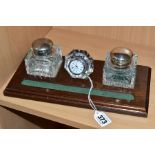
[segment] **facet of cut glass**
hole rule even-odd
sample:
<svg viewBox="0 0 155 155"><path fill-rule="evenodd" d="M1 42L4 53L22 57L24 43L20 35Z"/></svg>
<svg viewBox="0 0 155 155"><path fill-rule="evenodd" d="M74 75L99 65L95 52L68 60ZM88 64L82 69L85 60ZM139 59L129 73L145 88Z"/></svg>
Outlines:
<svg viewBox="0 0 155 155"><path fill-rule="evenodd" d="M65 62L64 67L68 73L69 73L72 78L86 79L92 72L93 74L94 68L93 59L89 54L88 52L84 50L75 49L73 50L66 56L65 57Z"/></svg>
<svg viewBox="0 0 155 155"><path fill-rule="evenodd" d="M62 63L62 56L61 49L58 47L54 45L53 44L52 51L52 52L45 55L42 54L41 56L34 53L33 48L32 48L29 50L27 55L25 59L25 63L27 74L36 76L47 77L56 77Z"/></svg>
<svg viewBox="0 0 155 155"><path fill-rule="evenodd" d="M103 69L103 84L105 85L118 87L127 88L134 88L135 84L136 76L136 68L138 57L136 54L133 54L132 58L131 63L127 68L116 68L111 62L110 52L107 52L107 54L105 62Z"/></svg>

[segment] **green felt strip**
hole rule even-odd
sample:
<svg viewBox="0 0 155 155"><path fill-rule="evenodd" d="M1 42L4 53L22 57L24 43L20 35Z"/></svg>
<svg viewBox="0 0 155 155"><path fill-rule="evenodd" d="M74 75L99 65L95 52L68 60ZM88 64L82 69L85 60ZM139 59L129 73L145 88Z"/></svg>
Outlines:
<svg viewBox="0 0 155 155"><path fill-rule="evenodd" d="M88 94L89 90L89 88L83 88L75 86L69 86L60 84L56 84L47 82L42 82L31 80L24 80L20 83L23 85L35 87L49 89L57 90L62 91L77 93L84 94ZM129 101L134 100L134 96L131 94L127 93L123 93L108 91L103 90L93 89L91 93L91 95L104 97L120 99L128 100Z"/></svg>

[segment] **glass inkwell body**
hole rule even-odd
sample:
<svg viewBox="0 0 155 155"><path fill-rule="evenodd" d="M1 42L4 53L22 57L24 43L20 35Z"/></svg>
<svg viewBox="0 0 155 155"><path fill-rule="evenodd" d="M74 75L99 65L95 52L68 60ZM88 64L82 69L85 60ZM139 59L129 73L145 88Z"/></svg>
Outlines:
<svg viewBox="0 0 155 155"><path fill-rule="evenodd" d="M29 50L27 55L25 59L25 63L27 74L36 76L47 77L56 77L62 63L62 56L61 49L55 45L54 45L52 41L46 38L42 38L35 40L32 44L32 48Z"/></svg>
<svg viewBox="0 0 155 155"><path fill-rule="evenodd" d="M130 49L126 48L114 48L111 52L107 52L107 54L103 70L103 84L105 85L118 87L127 88L131 88L133 89L135 85L136 75L136 68L138 56L131 51Z"/></svg>

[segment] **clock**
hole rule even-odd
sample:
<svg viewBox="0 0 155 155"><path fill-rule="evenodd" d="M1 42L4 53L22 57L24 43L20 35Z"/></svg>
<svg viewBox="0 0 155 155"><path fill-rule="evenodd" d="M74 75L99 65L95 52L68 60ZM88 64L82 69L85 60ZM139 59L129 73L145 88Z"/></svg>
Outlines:
<svg viewBox="0 0 155 155"><path fill-rule="evenodd" d="M76 78L85 79L92 73L94 69L93 60L91 56L89 55L87 51L83 50L73 49L75 50L73 50L66 56L65 57L65 63L64 67L68 73L69 73L72 78Z"/></svg>

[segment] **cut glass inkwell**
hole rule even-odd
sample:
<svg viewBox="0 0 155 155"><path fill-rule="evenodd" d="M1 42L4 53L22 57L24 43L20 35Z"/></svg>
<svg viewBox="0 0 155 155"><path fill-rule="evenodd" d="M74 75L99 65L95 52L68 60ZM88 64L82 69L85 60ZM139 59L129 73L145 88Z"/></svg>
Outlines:
<svg viewBox="0 0 155 155"><path fill-rule="evenodd" d="M120 87L125 88L134 88L135 84L136 76L136 68L138 56L131 51L131 50L127 48L123 48L117 47L119 48L114 48L111 52L107 52L107 54L103 70L103 83L104 85Z"/></svg>
<svg viewBox="0 0 155 155"><path fill-rule="evenodd" d="M50 39L45 38L41 38L36 40L32 43L32 47L29 51L25 59L25 63L27 74L36 76L47 77L56 77L62 63L62 56L61 49L55 45L53 43Z"/></svg>

